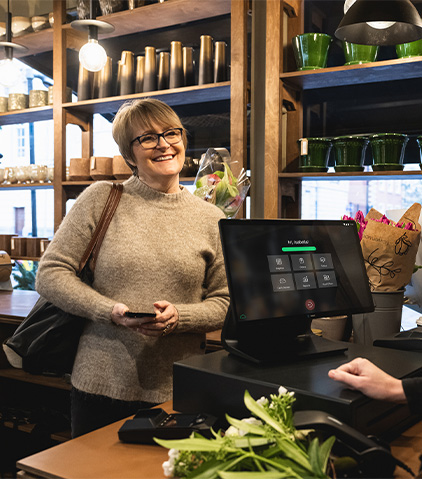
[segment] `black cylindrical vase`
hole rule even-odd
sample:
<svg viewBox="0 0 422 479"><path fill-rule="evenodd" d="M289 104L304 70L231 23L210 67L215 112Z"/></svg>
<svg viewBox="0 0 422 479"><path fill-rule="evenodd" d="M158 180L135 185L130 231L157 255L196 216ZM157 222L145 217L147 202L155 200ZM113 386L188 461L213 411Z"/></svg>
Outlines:
<svg viewBox="0 0 422 479"><path fill-rule="evenodd" d="M227 80L226 54L226 43L223 41L215 42L215 47L214 70L214 81L215 83L219 82L223 82Z"/></svg>
<svg viewBox="0 0 422 479"><path fill-rule="evenodd" d="M169 52L160 52L159 56L158 77L158 90L163 90L169 88L170 64L170 56Z"/></svg>
<svg viewBox="0 0 422 479"><path fill-rule="evenodd" d="M90 72L84 68L80 63L79 65L78 84L78 88L77 92L78 96L78 101L82 101L84 100L91 99L92 95L92 76Z"/></svg>
<svg viewBox="0 0 422 479"><path fill-rule="evenodd" d="M137 57L136 66L136 76L135 89L135 93L139 93L143 92L144 77L145 71L145 57L143 56L139 56Z"/></svg>
<svg viewBox="0 0 422 479"><path fill-rule="evenodd" d="M171 44L170 74L170 89L184 86L183 68L182 51L182 43L179 41L172 41Z"/></svg>
<svg viewBox="0 0 422 479"><path fill-rule="evenodd" d="M144 86L143 91L146 92L153 91L157 90L157 79L156 56L156 51L155 47L147 46L145 49L145 67L144 82Z"/></svg>
<svg viewBox="0 0 422 479"><path fill-rule="evenodd" d="M211 83L213 82L213 38L209 35L202 35L200 38L200 47L199 70L199 74L198 83L199 85Z"/></svg>
<svg viewBox="0 0 422 479"><path fill-rule="evenodd" d="M184 85L189 86L194 85L195 77L193 58L193 47L183 47L183 53L182 51L183 61L183 67Z"/></svg>
<svg viewBox="0 0 422 479"><path fill-rule="evenodd" d="M127 51L122 51L120 63L121 67L120 90L120 95L127 95L135 93L135 85L134 62L134 56L133 52Z"/></svg>

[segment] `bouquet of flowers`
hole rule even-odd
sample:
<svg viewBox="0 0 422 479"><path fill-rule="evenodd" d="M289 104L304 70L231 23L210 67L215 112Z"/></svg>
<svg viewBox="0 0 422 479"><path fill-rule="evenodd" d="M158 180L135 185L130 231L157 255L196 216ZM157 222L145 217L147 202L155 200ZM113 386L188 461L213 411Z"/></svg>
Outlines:
<svg viewBox="0 0 422 479"><path fill-rule="evenodd" d="M409 282L415 270L415 261L420 241L421 228L418 222L421 210L421 205L415 202L405 213L397 223L389 219L375 209L371 209L365 218L361 211L357 212L355 218L351 218L345 215L343 219L356 221L367 273L372 291L397 291L404 288Z"/></svg>
<svg viewBox="0 0 422 479"><path fill-rule="evenodd" d="M256 479L263 478L328 478L327 471L332 447L336 439L333 435L323 442L312 435L310 430L296 430L293 423L292 405L295 400L293 392L289 392L283 387L279 387L278 395L272 394L269 399L263 397L256 402L246 390L243 401L253 417L240 420L226 416L230 426L225 433L212 431L215 438L208 439L195 432L188 439L170 440L154 439L157 443L169 449L169 460L163 463L165 477L205 479L243 479L247 477Z"/></svg>
<svg viewBox="0 0 422 479"><path fill-rule="evenodd" d="M202 156L195 182L196 189L193 194L219 207L225 213L226 217L230 218L235 216L240 208L246 196L250 186L250 182L243 167L237 172L237 161L232 161L230 155L226 149L222 148L211 148Z"/></svg>

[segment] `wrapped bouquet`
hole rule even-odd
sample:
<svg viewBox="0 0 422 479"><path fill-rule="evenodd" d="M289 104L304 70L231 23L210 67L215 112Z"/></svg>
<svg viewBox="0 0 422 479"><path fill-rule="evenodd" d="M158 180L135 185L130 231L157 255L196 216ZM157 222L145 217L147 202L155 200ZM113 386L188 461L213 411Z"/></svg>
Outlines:
<svg viewBox="0 0 422 479"><path fill-rule="evenodd" d="M250 186L250 182L243 167L237 173L238 161L232 161L230 155L226 149L222 148L211 148L202 156L195 182L196 189L194 192L195 195L219 207L225 213L226 217L230 218L235 216L239 210L246 196Z"/></svg>
<svg viewBox="0 0 422 479"><path fill-rule="evenodd" d="M351 219L356 221L367 273L372 291L396 291L404 288L410 281L415 268L415 261L420 241L421 227L418 223L422 205L415 203L407 210L398 222L394 222L376 210L372 208L365 217L360 210L353 219L344 215L343 219Z"/></svg>

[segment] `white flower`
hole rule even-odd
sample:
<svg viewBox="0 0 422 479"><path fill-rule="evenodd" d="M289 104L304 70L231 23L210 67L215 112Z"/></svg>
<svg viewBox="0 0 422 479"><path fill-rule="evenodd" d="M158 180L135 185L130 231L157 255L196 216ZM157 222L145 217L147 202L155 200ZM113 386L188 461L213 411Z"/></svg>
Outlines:
<svg viewBox="0 0 422 479"><path fill-rule="evenodd" d="M236 427L232 426L231 426L225 431L225 435L228 436L240 436L240 432Z"/></svg>
<svg viewBox="0 0 422 479"><path fill-rule="evenodd" d="M288 392L286 388L282 386L280 386L278 390L278 393L280 396L286 394Z"/></svg>
<svg viewBox="0 0 422 479"><path fill-rule="evenodd" d="M266 405L269 402L267 398L263 396L261 398L257 400L257 403L262 406Z"/></svg>
<svg viewBox="0 0 422 479"><path fill-rule="evenodd" d="M162 464L164 475L165 477L169 477L169 478L173 477L174 473L174 464L171 463L171 461L166 461Z"/></svg>
<svg viewBox="0 0 422 479"><path fill-rule="evenodd" d="M169 459L169 460L164 462L162 465L165 477L173 477L175 468L174 469L175 460L179 457L180 453L177 449L172 448L168 451Z"/></svg>
<svg viewBox="0 0 422 479"><path fill-rule="evenodd" d="M258 418L252 417L248 417L250 418L246 418L242 419L242 423L243 422L250 424L257 425L261 425L263 424L262 421L257 419Z"/></svg>
<svg viewBox="0 0 422 479"><path fill-rule="evenodd" d="M170 449L168 453L169 457L169 458L174 460L178 458L180 454L180 451L176 449L172 448L173 449Z"/></svg>

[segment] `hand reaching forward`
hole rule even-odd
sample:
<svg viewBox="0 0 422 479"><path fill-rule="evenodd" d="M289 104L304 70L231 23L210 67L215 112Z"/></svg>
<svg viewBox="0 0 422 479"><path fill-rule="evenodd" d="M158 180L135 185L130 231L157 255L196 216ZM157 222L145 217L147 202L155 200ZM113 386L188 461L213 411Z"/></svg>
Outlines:
<svg viewBox="0 0 422 479"><path fill-rule="evenodd" d="M334 380L342 382L349 387L360 391L369 397L376 399L400 403L406 402L406 397L403 389L401 380L395 378L386 373L368 360L363 358L356 358L350 362L342 365L336 369L329 371L328 376Z"/></svg>

